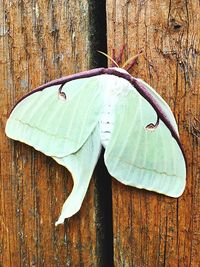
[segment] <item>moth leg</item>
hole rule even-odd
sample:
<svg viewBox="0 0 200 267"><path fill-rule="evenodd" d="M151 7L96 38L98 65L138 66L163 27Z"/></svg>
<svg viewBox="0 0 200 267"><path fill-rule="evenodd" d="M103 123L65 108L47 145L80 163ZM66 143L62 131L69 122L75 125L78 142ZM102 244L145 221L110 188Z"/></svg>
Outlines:
<svg viewBox="0 0 200 267"><path fill-rule="evenodd" d="M124 54L126 45L123 45L120 50L120 52L118 56L118 58L117 56L115 60L119 66L122 62L122 58Z"/></svg>
<svg viewBox="0 0 200 267"><path fill-rule="evenodd" d="M113 48L112 51L112 60L113 58L115 62L116 61L115 48ZM115 65L113 61L111 67L115 67Z"/></svg>

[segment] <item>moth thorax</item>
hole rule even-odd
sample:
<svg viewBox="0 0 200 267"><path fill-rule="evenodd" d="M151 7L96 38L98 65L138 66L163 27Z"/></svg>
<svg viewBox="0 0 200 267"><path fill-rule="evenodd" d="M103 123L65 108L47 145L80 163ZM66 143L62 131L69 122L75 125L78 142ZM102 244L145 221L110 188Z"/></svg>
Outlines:
<svg viewBox="0 0 200 267"><path fill-rule="evenodd" d="M116 79L116 77L114 77L107 75L108 82L101 87L105 88L103 90L103 103L104 103L101 115L100 122L100 134L101 142L104 147L106 147L111 137L112 131L113 131L115 115L115 109L117 104L120 99L128 94L130 90L130 88L132 88L128 82L121 78Z"/></svg>
<svg viewBox="0 0 200 267"><path fill-rule="evenodd" d="M104 147L105 148L110 140L113 129L114 123L114 115L112 111L112 106L109 105L105 107L101 115L100 122L100 134L101 142Z"/></svg>
<svg viewBox="0 0 200 267"><path fill-rule="evenodd" d="M114 121L115 109L116 104L119 99L119 98L121 91L122 90L117 90L117 88L115 87L111 89L110 88L106 88L104 96L104 102L103 109L101 114L100 123L100 134L101 142L104 147L105 148L110 140L114 125Z"/></svg>

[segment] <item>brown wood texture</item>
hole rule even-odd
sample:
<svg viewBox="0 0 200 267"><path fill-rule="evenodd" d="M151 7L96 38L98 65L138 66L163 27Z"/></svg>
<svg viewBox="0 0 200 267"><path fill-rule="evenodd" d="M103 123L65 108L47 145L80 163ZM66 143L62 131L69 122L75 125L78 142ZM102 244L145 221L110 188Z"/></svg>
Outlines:
<svg viewBox="0 0 200 267"><path fill-rule="evenodd" d="M88 69L90 59L88 0L74 1L41 1L11 1L5 0L0 2L0 162L0 267L21 266L97 266L101 262L107 262L99 259L98 251L102 250L98 242L96 233L102 218L97 220L95 208L94 197L94 185L92 181L80 212L69 220L62 226L55 227L54 224L58 217L63 203L71 191L72 181L69 172L51 159L23 144L9 140L4 133L5 124L11 108L20 97L42 83L66 75ZM200 69L200 30L200 8L199 1L163 1L107 0L107 19L109 55L114 47L117 53L125 43L126 47L124 61L142 49L144 53L131 73L135 76L142 78L151 84L168 102L175 114L179 125L180 133L188 164L186 190L178 200L153 193L124 186L113 179L113 224L114 258L115 266L141 267L146 266L200 266L200 260L200 188L200 152L199 145L200 103L199 99Z"/></svg>
<svg viewBox="0 0 200 267"><path fill-rule="evenodd" d="M88 69L89 61L88 32L88 4L86 0L74 1L11 1L0 1L0 78L0 154L1 158L0 167L0 266L4 267L33 266L46 266L50 267L61 266L96 266L96 242L94 196L94 183L92 182L80 212L66 222L64 226L55 227L54 224L60 213L62 205L72 189L72 180L68 171L46 156L23 144L8 139L4 133L5 124L11 109L17 100L32 89L48 81L66 75Z"/></svg>
<svg viewBox="0 0 200 267"><path fill-rule="evenodd" d="M200 101L199 97L200 79L200 6L199 1L175 1L167 0L161 1L107 0L108 43L110 55L113 47L119 52L122 45L126 45L125 60L137 53L142 49L145 54L139 58L139 63L132 71L133 76L142 78L152 85L170 105L177 119L180 131L180 135L187 159L187 185L184 193L180 198L175 199L154 193L125 186L113 180L113 212L114 258L115 266L151 267L156 266L191 266L195 267L200 266L200 175L199 167L200 163Z"/></svg>

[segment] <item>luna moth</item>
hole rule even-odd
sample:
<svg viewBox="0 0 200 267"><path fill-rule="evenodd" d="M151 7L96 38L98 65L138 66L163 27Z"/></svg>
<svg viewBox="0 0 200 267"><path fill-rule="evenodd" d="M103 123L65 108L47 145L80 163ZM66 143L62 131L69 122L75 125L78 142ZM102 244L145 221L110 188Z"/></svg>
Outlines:
<svg viewBox="0 0 200 267"><path fill-rule="evenodd" d="M177 124L169 106L153 88L141 79L135 78L123 69L113 67L111 68L98 68L68 76L49 82L37 88L26 95L14 106L8 119L5 130L8 137L25 143L51 157L60 164L66 167L72 174L74 185L70 195L63 205L62 211L56 225L64 222L65 218L69 218L79 211L85 195L102 147L105 147L104 160L109 173L123 184L160 193L172 197L179 197L184 191L186 179L186 161L180 141Z"/></svg>

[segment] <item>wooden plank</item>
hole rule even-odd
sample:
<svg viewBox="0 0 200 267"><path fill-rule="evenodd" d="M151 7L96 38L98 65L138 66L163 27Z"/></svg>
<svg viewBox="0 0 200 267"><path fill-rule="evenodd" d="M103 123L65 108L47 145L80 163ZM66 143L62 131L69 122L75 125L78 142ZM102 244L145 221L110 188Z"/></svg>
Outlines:
<svg viewBox="0 0 200 267"><path fill-rule="evenodd" d="M152 85L167 101L175 114L179 126L181 139L186 155L188 165L187 176L187 186L183 195L178 199L174 199L157 194L125 186L113 180L114 261L116 266L193 266L200 266L199 252L200 236L200 194L199 179L200 151L199 147L200 127L199 109L200 105L199 94L200 74L200 45L199 41L200 37L199 27L200 19L200 7L198 1L147 1L107 0L108 41L109 55L114 47L118 52L123 44L127 45L124 61L143 48L144 54L139 60L139 64L132 70L131 75L142 78Z"/></svg>
<svg viewBox="0 0 200 267"><path fill-rule="evenodd" d="M63 203L72 189L72 181L69 172L49 158L29 147L20 143L9 140L4 133L5 123L11 109L15 102L26 93L37 86L58 77L87 69L89 60L88 33L88 4L86 0L76 1L0 1L1 20L0 29L0 62L1 66L0 95L0 151L1 155L0 172L0 199L1 203L0 214L0 266L12 267L23 266L95 266L96 256L96 244L94 198L94 185L92 181L81 211L62 226L55 227L54 224L58 217Z"/></svg>

